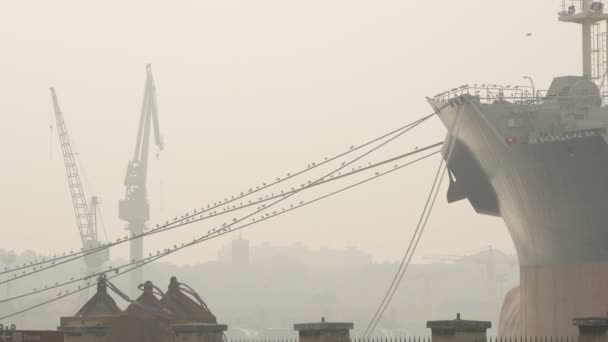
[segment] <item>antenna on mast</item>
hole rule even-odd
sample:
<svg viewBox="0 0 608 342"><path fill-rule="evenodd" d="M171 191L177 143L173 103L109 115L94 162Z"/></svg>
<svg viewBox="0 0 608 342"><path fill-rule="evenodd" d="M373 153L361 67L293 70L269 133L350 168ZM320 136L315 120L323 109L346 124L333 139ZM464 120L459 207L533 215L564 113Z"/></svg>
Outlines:
<svg viewBox="0 0 608 342"><path fill-rule="evenodd" d="M559 21L575 23L582 25L582 36L583 76L591 80L594 78L593 71L593 59L594 49L592 28L597 24L603 21L608 22L608 14L604 13L604 4L598 0L571 0L568 5L566 0L562 0L562 10L559 14ZM599 48L604 44L594 44Z"/></svg>

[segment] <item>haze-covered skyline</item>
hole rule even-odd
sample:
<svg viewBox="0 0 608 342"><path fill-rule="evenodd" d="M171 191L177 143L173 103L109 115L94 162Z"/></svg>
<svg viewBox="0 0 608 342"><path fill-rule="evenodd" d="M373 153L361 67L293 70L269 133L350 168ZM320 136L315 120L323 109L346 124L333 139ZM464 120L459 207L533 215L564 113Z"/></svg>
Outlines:
<svg viewBox="0 0 608 342"><path fill-rule="evenodd" d="M162 289L167 289L170 275L193 287L222 322L229 325L228 338L243 338L243 328L259 338L273 332L280 337L293 336L292 323L318 319L319 315L336 320L352 321L356 324L352 335L359 336L368 322L370 314L377 306L378 296L387 284L381 279L388 279L393 275L396 263L374 264L370 255L354 248L339 250L328 248L309 248L296 242L288 246L277 246L267 243L252 245L243 244L246 240L237 239L222 245L219 254L212 260L185 266L179 266L161 261L146 267L146 278ZM376 333L381 336L392 336L404 334L427 335L426 323L429 318L451 318L455 309L467 317L491 320L495 332L498 325L499 308L505 293L520 279L515 257L495 250L482 252L463 258L437 258L426 264L413 264L404 286L397 294ZM57 315L70 316L83 305L83 298L88 298L95 292L91 289L83 294L67 297L56 305L50 305L7 319L12 324L39 329L54 329L57 325ZM64 274L79 274L85 265L79 263L69 263L60 267L60 271L35 275L31 278L18 280L0 291L0 295L7 297L28 289L33 285L41 287L63 281ZM27 297L0 304L0 316L52 298L63 289L54 289L35 296ZM115 286L126 293L133 291L129 277L119 277L111 280ZM22 263L42 256L26 253L14 257L13 263ZM110 291L120 308L124 309L129 304ZM9 259L12 252L0 249L0 261Z"/></svg>
<svg viewBox="0 0 608 342"><path fill-rule="evenodd" d="M117 201L124 196L123 177L134 147L146 63L152 63L157 86L161 130L167 147L150 168L149 185L153 224L292 171L305 168L308 163L338 153L432 112L424 97L467 83L527 84L522 76L531 75L539 88L546 88L553 76L580 74L579 29L557 22L558 1L530 1L491 2L468 0L455 2L341 1L284 1L160 2L109 2L95 6L74 1L0 3L1 72L0 123L5 162L0 172L0 206L4 216L3 239L7 248L48 252L80 248L56 135L48 130L53 121L49 86L55 86L71 134L95 194L100 195L106 228L111 240L125 235L124 223L117 219ZM437 158L273 222L243 232L248 239L286 245L296 241L315 247L326 245L337 249L351 244L367 252L378 261L400 259L429 188ZM432 253L461 253L491 245L510 252L512 244L502 220L476 215L467 202L447 205L443 190L416 257ZM380 156L387 156L444 139L445 130L436 118ZM169 261L188 264L212 258L229 236L220 241L212 241L171 257ZM169 233L169 238L147 238L145 250L156 250L170 242L191 240L197 226ZM112 255L126 257L126 248L118 248Z"/></svg>

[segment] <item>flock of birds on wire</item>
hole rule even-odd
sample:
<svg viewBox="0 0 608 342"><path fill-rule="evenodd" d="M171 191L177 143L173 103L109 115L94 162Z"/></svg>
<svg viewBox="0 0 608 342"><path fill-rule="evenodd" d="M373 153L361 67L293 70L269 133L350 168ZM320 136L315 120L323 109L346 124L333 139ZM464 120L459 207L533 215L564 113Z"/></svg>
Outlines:
<svg viewBox="0 0 608 342"><path fill-rule="evenodd" d="M318 200L307 201L301 200L290 203L278 209L256 216L261 212L294 194L323 182L336 177L345 177L374 166L370 161L366 167L361 166L351 167L351 171L344 174L340 171L333 172L324 177L314 181L309 180L299 185L260 196L253 200L244 198L330 162L367 145L351 146L347 152L332 158L326 158L320 163L309 163L306 169L293 174L287 173L285 177L278 177L269 184L265 183L252 187L236 196L227 197L180 216L175 216L172 220L168 220L162 225L158 224L151 230L142 234L134 235L127 235L112 242L105 243L91 250L82 249L78 252L71 251L53 255L49 258L36 259L16 266L12 269L6 266L1 274L9 274L9 279L0 281L0 285L13 281L86 256L106 248L110 248L125 242L148 235L176 228L206 219L213 218L248 207L256 206L254 212L241 218L233 217L219 226L209 229L206 235L199 238L195 238L190 242L175 243L170 247L148 253L148 257L118 266L108 266L107 270L101 270L79 278L71 277L69 281L61 282L56 282L52 285L46 285L42 288L33 288L32 292L0 300L1 303L78 283L75 290L64 289L55 296L59 299L93 286L97 277L107 273L113 273L113 277L123 274L179 250L200 242L249 226L295 209ZM376 171L370 180L385 174L391 171L380 172ZM251 221L241 226L232 227L250 217ZM394 170L407 165L394 164L390 170ZM351 163L342 162L339 171ZM269 205L263 203L274 199L280 199ZM37 307L38 305L19 312L22 312ZM238 205L232 203L239 200ZM417 146L414 151L419 151Z"/></svg>

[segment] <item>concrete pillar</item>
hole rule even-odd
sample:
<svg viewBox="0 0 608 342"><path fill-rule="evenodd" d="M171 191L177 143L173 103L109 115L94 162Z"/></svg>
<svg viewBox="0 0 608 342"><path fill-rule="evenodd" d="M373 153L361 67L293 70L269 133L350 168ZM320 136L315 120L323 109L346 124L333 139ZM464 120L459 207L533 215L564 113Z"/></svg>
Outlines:
<svg viewBox="0 0 608 342"><path fill-rule="evenodd" d="M354 328L354 323L346 323L326 322L322 317L321 322L297 324L294 325L294 330L298 331L299 335L299 342L350 342L350 330Z"/></svg>
<svg viewBox="0 0 608 342"><path fill-rule="evenodd" d="M455 320L433 321L427 321L427 328L430 328L432 332L432 342L483 342L487 341L486 330L491 327L491 322L485 321L462 320L459 313Z"/></svg>
<svg viewBox="0 0 608 342"><path fill-rule="evenodd" d="M608 317L603 318L577 318L573 320L573 324L578 327L579 331L579 342L608 342Z"/></svg>
<svg viewBox="0 0 608 342"><path fill-rule="evenodd" d="M187 323L185 324L174 324L172 327L175 333L175 342L222 342L224 332L228 329L227 325L218 324L196 323Z"/></svg>

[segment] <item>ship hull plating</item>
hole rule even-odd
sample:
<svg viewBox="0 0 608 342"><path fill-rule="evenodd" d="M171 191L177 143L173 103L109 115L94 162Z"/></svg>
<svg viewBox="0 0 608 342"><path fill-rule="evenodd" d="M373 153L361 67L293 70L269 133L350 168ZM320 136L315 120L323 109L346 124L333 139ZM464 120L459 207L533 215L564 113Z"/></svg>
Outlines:
<svg viewBox="0 0 608 342"><path fill-rule="evenodd" d="M604 316L608 310L608 199L608 148L602 137L590 137L566 141L538 144L513 144L497 133L493 125L502 123L496 117L489 119L485 112L492 106L508 113L510 104L481 105L468 96L447 102L429 100L448 130L445 151L455 144L448 162L453 179L450 186L452 200L468 198L477 212L503 217L519 256L521 279L519 296L510 296L505 303L514 318L501 318L500 332L509 335L550 336L554 335L567 336L577 334L571 323L574 317ZM508 303L515 300L520 303Z"/></svg>

